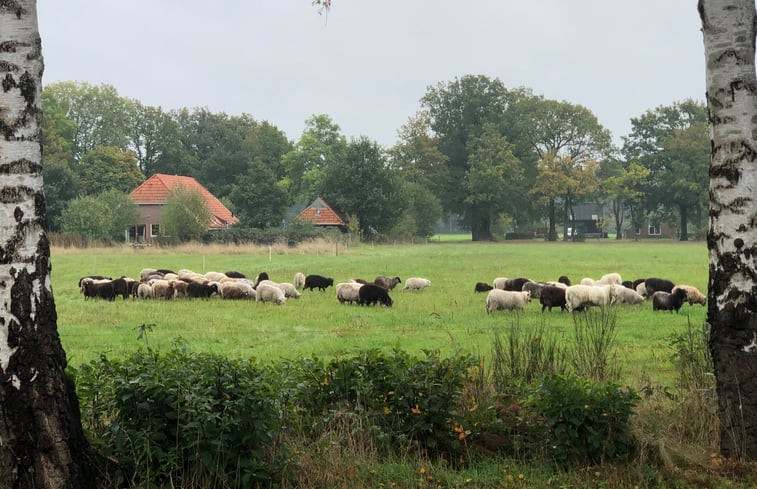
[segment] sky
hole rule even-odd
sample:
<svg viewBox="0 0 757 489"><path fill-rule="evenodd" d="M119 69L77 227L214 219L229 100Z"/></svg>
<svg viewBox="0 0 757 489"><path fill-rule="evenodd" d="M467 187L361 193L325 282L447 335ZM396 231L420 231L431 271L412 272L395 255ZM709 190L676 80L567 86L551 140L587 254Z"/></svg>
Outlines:
<svg viewBox="0 0 757 489"><path fill-rule="evenodd" d="M705 84L703 44L695 0L333 0L332 11L321 15L309 0L37 0L45 68L43 84L71 81L113 85L120 95L166 110L201 107L231 115L246 114L279 127L292 142L298 140L312 114L328 114L347 137L365 136L388 148L397 142L397 132L421 107L420 100L429 88L469 74L499 79L508 88L527 87L540 96L586 106L612 134L617 144L632 129L630 120L656 107L691 98L704 101Z"/></svg>

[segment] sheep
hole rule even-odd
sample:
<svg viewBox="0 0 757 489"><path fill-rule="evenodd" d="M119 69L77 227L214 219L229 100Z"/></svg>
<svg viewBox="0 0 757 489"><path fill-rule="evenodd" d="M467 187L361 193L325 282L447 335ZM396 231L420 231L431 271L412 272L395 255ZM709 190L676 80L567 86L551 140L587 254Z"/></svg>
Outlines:
<svg viewBox="0 0 757 489"><path fill-rule="evenodd" d="M80 278L78 282L78 285L81 291L82 293L83 291L82 282L87 279L103 281L108 281L112 280L112 278L99 275L88 275L90 276L85 276Z"/></svg>
<svg viewBox="0 0 757 489"><path fill-rule="evenodd" d="M645 298L648 296L646 286L644 282L640 282L642 283L637 284L635 288L636 292L640 295Z"/></svg>
<svg viewBox="0 0 757 489"><path fill-rule="evenodd" d="M397 284L402 282L399 276L392 277L384 276L378 276L374 279L373 283L389 291L393 290Z"/></svg>
<svg viewBox="0 0 757 489"><path fill-rule="evenodd" d="M359 290L364 284L359 283L355 282L348 282L346 283L340 283L335 286L337 299L341 303L349 302L351 304L354 302L359 302Z"/></svg>
<svg viewBox="0 0 757 489"><path fill-rule="evenodd" d="M519 277L508 281L507 280L506 285L504 290L515 291L521 291L524 284L529 283L534 283L531 279L523 277Z"/></svg>
<svg viewBox="0 0 757 489"><path fill-rule="evenodd" d="M484 282L477 282L474 287L474 292L483 292L492 290L493 288L492 286Z"/></svg>
<svg viewBox="0 0 757 489"><path fill-rule="evenodd" d="M93 297L106 299L109 301L114 301L116 296L115 288L112 281L102 281L98 282L93 280L89 281L86 280L82 282L84 290L84 294L85 298Z"/></svg>
<svg viewBox="0 0 757 489"><path fill-rule="evenodd" d="M581 278L580 285L592 286L596 284L596 282L594 279L587 277Z"/></svg>
<svg viewBox="0 0 757 489"><path fill-rule="evenodd" d="M137 296L141 299L149 299L153 298L153 294L152 287L148 283L144 282L140 282L137 291Z"/></svg>
<svg viewBox="0 0 757 489"><path fill-rule="evenodd" d="M232 282L225 282L221 284L219 293L222 299L256 299L256 292L249 283L238 281L234 281Z"/></svg>
<svg viewBox="0 0 757 489"><path fill-rule="evenodd" d="M658 278L647 278L644 283L646 287L647 295L653 295L655 292L660 291L671 293L674 286L674 283L670 280Z"/></svg>
<svg viewBox="0 0 757 489"><path fill-rule="evenodd" d="M333 278L329 278L318 275L308 275L305 280L304 289L310 289L311 291L317 288L322 291L325 291L326 287L333 286Z"/></svg>
<svg viewBox="0 0 757 489"><path fill-rule="evenodd" d="M568 285L562 282L547 281L545 285L550 286L558 287L563 289L567 289Z"/></svg>
<svg viewBox="0 0 757 489"><path fill-rule="evenodd" d="M566 275L562 275L558 278L558 282L567 285L565 286L570 286L571 284L571 280Z"/></svg>
<svg viewBox="0 0 757 489"><path fill-rule="evenodd" d="M173 283L162 279L153 279L148 282L152 287L153 293L153 297L156 298L170 299L174 296L174 292Z"/></svg>
<svg viewBox="0 0 757 489"><path fill-rule="evenodd" d="M181 280L173 280L169 281L173 284L174 290L174 298L184 298L188 297L187 291L188 289L189 283Z"/></svg>
<svg viewBox="0 0 757 489"><path fill-rule="evenodd" d="M122 296L123 300L127 299L130 288L130 283L136 280L123 276L121 277L112 281L116 296Z"/></svg>
<svg viewBox="0 0 757 489"><path fill-rule="evenodd" d="M243 273L236 271L232 270L224 273L225 277L232 278L245 279L246 277Z"/></svg>
<svg viewBox="0 0 757 489"><path fill-rule="evenodd" d="M677 314L687 297L686 290L680 288L672 293L661 291L656 291L652 296L653 311L662 310L676 311Z"/></svg>
<svg viewBox="0 0 757 489"><path fill-rule="evenodd" d="M567 285L558 282L560 286L552 285L547 285L543 288L539 299L542 306L542 313L547 307L551 313L552 307L559 306L561 310L566 310L566 293Z"/></svg>
<svg viewBox="0 0 757 489"><path fill-rule="evenodd" d="M177 275L179 279L185 281L190 282L199 280L203 281L207 280L205 276L201 274L193 272L189 270L180 270Z"/></svg>
<svg viewBox="0 0 757 489"><path fill-rule="evenodd" d="M634 290L638 290L638 286L640 283L644 283L646 279L644 278L638 278L632 282L632 287Z"/></svg>
<svg viewBox="0 0 757 489"><path fill-rule="evenodd" d="M256 276L253 288L257 289L257 286L262 282L266 280L269 280L269 276L267 272L261 272Z"/></svg>
<svg viewBox="0 0 757 489"><path fill-rule="evenodd" d="M360 287L358 291L358 297L359 295L358 303L361 305L373 305L379 303L384 305L387 307L392 307L393 301L388 294L388 290L376 284L365 284Z"/></svg>
<svg viewBox="0 0 757 489"><path fill-rule="evenodd" d="M200 283L193 282L188 284L187 291L187 296L191 298L202 298L206 299L211 297L214 294L219 294L219 284L214 282Z"/></svg>
<svg viewBox="0 0 757 489"><path fill-rule="evenodd" d="M493 288L496 289L505 290L508 281L513 280L505 277L498 277L493 280Z"/></svg>
<svg viewBox="0 0 757 489"><path fill-rule="evenodd" d="M298 272L294 274L293 283L298 290L302 290L305 284L305 276L302 272Z"/></svg>
<svg viewBox="0 0 757 489"><path fill-rule="evenodd" d="M532 281L524 283L521 290L528 291L531 295L531 299L536 299L540 298L542 291L546 284L542 283L538 283Z"/></svg>
<svg viewBox="0 0 757 489"><path fill-rule="evenodd" d="M415 277L411 277L406 280L403 290L406 291L419 290L430 286L431 284L430 279Z"/></svg>
<svg viewBox="0 0 757 489"><path fill-rule="evenodd" d="M573 285L566 288L566 308L570 312L584 306L605 306L614 303L614 294L610 286L604 285L597 286L587 285Z"/></svg>
<svg viewBox="0 0 757 489"><path fill-rule="evenodd" d="M219 281L223 278L224 278L228 277L224 274L219 272L209 271L204 274L206 279L209 281Z"/></svg>
<svg viewBox="0 0 757 489"><path fill-rule="evenodd" d="M286 302L286 298L284 292L279 288L274 285L262 283L255 289L256 293L256 302L270 302L279 305L284 305Z"/></svg>
<svg viewBox="0 0 757 489"><path fill-rule="evenodd" d="M638 304L644 301L644 297L643 297L635 291L625 286L616 284L612 284L611 287L615 297L615 303L622 304Z"/></svg>
<svg viewBox="0 0 757 489"><path fill-rule="evenodd" d="M301 295L293 284L289 283L278 283L277 286L282 290L287 298L299 299Z"/></svg>
<svg viewBox="0 0 757 489"><path fill-rule="evenodd" d="M673 288L672 293L675 293L676 289L683 289L686 293L686 299L690 305L699 304L703 306L706 305L706 301L707 299L696 287L687 285L678 285Z"/></svg>
<svg viewBox="0 0 757 489"><path fill-rule="evenodd" d="M491 314L494 310L522 310L530 300L530 293L527 291L507 291L498 289L494 289L489 292L486 301L486 306L487 314Z"/></svg>
<svg viewBox="0 0 757 489"><path fill-rule="evenodd" d="M627 288L635 291L635 287L633 285L632 281L628 280L624 281L620 284Z"/></svg>
<svg viewBox="0 0 757 489"><path fill-rule="evenodd" d="M140 281L142 282L146 282L149 278L151 276L157 273L157 270L152 268L146 268L141 270L140 275Z"/></svg>
<svg viewBox="0 0 757 489"><path fill-rule="evenodd" d="M110 283L113 281L108 278L102 278L82 277L79 282L80 291L85 297L86 300L88 297L85 291L87 284L95 284Z"/></svg>
<svg viewBox="0 0 757 489"><path fill-rule="evenodd" d="M179 279L179 278L178 274L174 273L167 273L163 275L163 277L165 280L174 281Z"/></svg>
<svg viewBox="0 0 757 489"><path fill-rule="evenodd" d="M620 274L614 272L610 273L604 275L597 281L595 285L612 285L614 284L618 285L622 284L622 278Z"/></svg>

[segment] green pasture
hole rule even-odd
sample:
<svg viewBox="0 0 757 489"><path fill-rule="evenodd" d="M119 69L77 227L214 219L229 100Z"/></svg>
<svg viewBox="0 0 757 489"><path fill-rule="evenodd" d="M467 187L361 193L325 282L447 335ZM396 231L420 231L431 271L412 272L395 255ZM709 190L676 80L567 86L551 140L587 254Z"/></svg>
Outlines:
<svg viewBox="0 0 757 489"><path fill-rule="evenodd" d="M175 253L147 250L94 251L89 254L54 252L52 279L60 335L70 363L75 366L104 354L119 358L131 352L141 343L164 348L177 341L191 349L265 361L306 356L330 357L370 348L403 349L418 356L430 348L449 353L459 350L489 356L493 331L508 329L516 320L525 328L543 327L568 343L573 335L572 315L555 310L542 314L539 301L532 301L523 313L501 312L486 316L485 295L472 292L477 281L491 282L496 277L527 277L537 280L554 280L565 274L576 284L583 277L599 278L603 273L618 272L626 279L656 276L695 286L705 293L707 281L707 251L705 243L653 242L618 242L606 240L584 243L507 242L503 243L436 243L409 245L363 245L303 252L294 249L269 253L209 252ZM78 278L90 274L138 277L141 268L190 269L198 272L238 270L252 277L265 270L274 281L291 282L296 271L333 277L336 283L359 277L371 280L377 275L430 278L432 287L419 292L402 292L401 285L391 293L395 305L391 309L338 304L333 287L324 292L303 291L301 300L290 299L285 306L217 299L160 301L131 300L111 302L83 299L77 288ZM685 304L680 313L653 312L648 301L641 305L616 307L619 354L627 380L633 384L668 380L671 366L670 335L703 326L706 308ZM142 323L148 327L147 336L137 340Z"/></svg>

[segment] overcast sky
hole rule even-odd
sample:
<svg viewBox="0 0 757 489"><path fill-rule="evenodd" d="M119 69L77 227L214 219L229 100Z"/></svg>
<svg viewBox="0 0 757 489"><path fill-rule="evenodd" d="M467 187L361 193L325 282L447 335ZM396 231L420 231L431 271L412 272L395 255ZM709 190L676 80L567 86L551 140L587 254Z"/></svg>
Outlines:
<svg viewBox="0 0 757 489"><path fill-rule="evenodd" d="M584 105L611 131L616 142L630 131L630 120L653 108L689 98L704 100L705 83L703 46L695 0L335 0L331 12L323 16L306 0L37 0L45 69L43 82L74 81L114 85L120 95L166 109L203 107L232 115L246 113L276 125L293 141L300 137L306 119L313 114L327 113L348 137L364 135L387 147L395 144L398 130L420 107L419 101L429 86L470 74L499 78L507 88L525 86L544 97Z"/></svg>

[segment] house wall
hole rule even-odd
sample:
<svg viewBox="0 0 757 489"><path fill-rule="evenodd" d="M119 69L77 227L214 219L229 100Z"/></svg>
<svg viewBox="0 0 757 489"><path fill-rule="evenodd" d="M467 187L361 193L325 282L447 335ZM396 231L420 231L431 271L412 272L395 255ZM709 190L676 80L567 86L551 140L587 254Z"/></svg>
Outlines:
<svg viewBox="0 0 757 489"><path fill-rule="evenodd" d="M627 228L624 233L624 237L627 239L644 239L648 238L652 239L659 238L674 238L678 236L677 229L672 227L666 221L659 224L659 234L655 234L653 235L649 233L649 223L647 223L638 230L635 228ZM638 235L636 231L640 231Z"/></svg>
<svg viewBox="0 0 757 489"><path fill-rule="evenodd" d="M140 219L137 229L139 233L138 237L134 232L130 232L130 239L134 239L136 235L135 241L139 242L152 243L157 236L152 236L152 226L155 225L161 226L163 204L138 204Z"/></svg>

